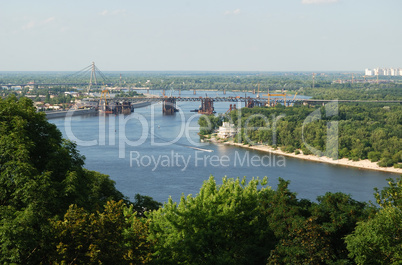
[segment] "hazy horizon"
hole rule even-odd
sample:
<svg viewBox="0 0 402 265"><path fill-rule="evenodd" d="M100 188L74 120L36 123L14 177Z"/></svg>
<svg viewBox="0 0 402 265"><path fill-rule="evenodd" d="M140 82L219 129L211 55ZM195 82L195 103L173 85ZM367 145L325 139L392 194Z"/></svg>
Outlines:
<svg viewBox="0 0 402 265"><path fill-rule="evenodd" d="M319 70L313 71L263 71L243 70L239 71L233 70L219 70L215 71L205 70L120 70L122 71L116 70L110 70L104 71L100 69L104 73L150 73L154 72L159 73L164 73L164 72L168 73L172 72L183 73L285 73L309 73L307 74L314 73L347 73L351 72L356 73L364 73L364 70L346 71L339 70L339 71L335 70L329 71L317 71ZM8 71L4 70L0 70L0 73L20 73L18 72L25 73L66 73L64 72L73 73L78 71L64 70L24 70L20 71L18 70Z"/></svg>

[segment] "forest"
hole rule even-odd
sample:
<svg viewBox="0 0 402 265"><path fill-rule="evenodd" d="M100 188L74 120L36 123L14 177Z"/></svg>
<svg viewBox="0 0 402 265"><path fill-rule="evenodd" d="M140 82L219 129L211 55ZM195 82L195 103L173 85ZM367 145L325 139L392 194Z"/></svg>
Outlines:
<svg viewBox="0 0 402 265"><path fill-rule="evenodd" d="M42 113L37 113L30 99L9 97L0 101L0 264L400 264L402 260L402 179L389 180L387 188L373 190L373 203L359 202L344 193L326 193L315 202L300 198L288 188L289 182L282 178L275 189L268 185L268 179L223 179L219 186L213 176L205 181L198 194L182 196L178 203L170 199L163 205L149 197L137 194L133 203L124 197L115 187L115 183L106 175L85 169L85 158L78 151L74 143L64 140L56 126L48 122ZM378 107L375 111L369 111L364 115L349 113L348 108L365 108L360 106L348 106L338 112L341 119L361 122L368 114L385 118L384 123L372 124L367 133L379 130L375 135L384 133L392 139L397 131L390 130L396 121L400 123L400 116L391 115L394 111ZM289 108L285 109L266 109L270 111L286 112L289 118L283 126L292 122L297 124L298 120L290 111L308 114L314 110L306 108ZM284 143L290 139L284 136Z"/></svg>
<svg viewBox="0 0 402 265"><path fill-rule="evenodd" d="M300 153L331 157L335 159L342 158L347 158L355 161L368 159L372 162L378 162L378 166L402 168L402 108L401 104L355 103L338 103L333 114L329 116L327 107L313 107L303 106L285 107L281 105L268 108L244 108L232 111L228 115L212 116L204 116L199 119L201 136L213 133L223 121L229 121L241 129L234 140L239 143L255 145L262 144L273 146L290 153ZM336 124L335 131L331 132L330 124Z"/></svg>

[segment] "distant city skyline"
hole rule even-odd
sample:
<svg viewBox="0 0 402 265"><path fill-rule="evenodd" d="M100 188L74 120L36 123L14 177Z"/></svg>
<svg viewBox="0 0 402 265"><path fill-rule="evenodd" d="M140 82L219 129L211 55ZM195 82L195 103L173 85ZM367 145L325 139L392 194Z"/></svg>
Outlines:
<svg viewBox="0 0 402 265"><path fill-rule="evenodd" d="M77 71L94 61L102 71L311 71L315 72L336 71L361 71L378 66L399 67L402 60L400 51L402 18L399 13L402 8L402 0L290 0L286 1L272 0L254 0L250 1L230 0L215 1L209 0L200 1L182 0L164 1L160 0L146 1L131 0L65 1L40 0L36 1L21 0L17 1L1 1L0 6L0 71Z"/></svg>
<svg viewBox="0 0 402 265"><path fill-rule="evenodd" d="M402 68L382 68L376 67L378 68L370 69L366 68L365 71L365 75L368 76L380 75L389 76L402 76Z"/></svg>

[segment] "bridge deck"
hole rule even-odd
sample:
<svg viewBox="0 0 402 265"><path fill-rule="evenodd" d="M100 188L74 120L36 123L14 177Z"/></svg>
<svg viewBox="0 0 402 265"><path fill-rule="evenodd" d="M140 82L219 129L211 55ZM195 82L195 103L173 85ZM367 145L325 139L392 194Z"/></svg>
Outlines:
<svg viewBox="0 0 402 265"><path fill-rule="evenodd" d="M402 100L335 100L313 99L286 99L286 102L293 103L325 103L334 101L348 103L397 103L402 104ZM240 97L211 97L212 101L217 102L246 102L250 100L255 100L253 101L264 103L262 102L267 102L267 99L262 98ZM112 101L110 102L129 101L133 102L137 101L141 101L156 102L163 101L167 97L125 97L123 98L113 98L108 101ZM176 101L201 101L204 97L174 97ZM283 98L276 98L276 102L284 102Z"/></svg>

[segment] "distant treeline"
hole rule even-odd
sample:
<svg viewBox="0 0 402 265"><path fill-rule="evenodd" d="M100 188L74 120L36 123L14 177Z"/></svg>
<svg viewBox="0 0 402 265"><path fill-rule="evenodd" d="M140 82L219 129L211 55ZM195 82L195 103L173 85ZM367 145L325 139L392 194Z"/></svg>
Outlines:
<svg viewBox="0 0 402 265"><path fill-rule="evenodd" d="M352 99L359 100L402 100L402 84L390 83L385 84L334 84L330 86L323 87L307 88L299 93L302 94L312 96L313 99L348 100Z"/></svg>
<svg viewBox="0 0 402 265"><path fill-rule="evenodd" d="M108 79L104 80L99 77L98 86L94 86L93 89L101 89L102 84L111 83L115 86L132 87L149 87L150 89L183 90L202 89L215 90L260 91L261 94L276 90L283 90L289 93L297 93L310 96L314 98L337 99L402 99L402 77L383 77L385 83L377 84L373 78L365 80L370 82L363 83L363 76L358 74L354 74L354 84L351 83L351 75L342 73L325 73L316 75L313 85L312 73L300 72L190 72L123 72L120 80L120 73L116 72L106 72L104 76ZM14 73L0 72L0 83L5 84L11 83L12 84L27 83L33 81L38 84L43 83L76 83L89 84L89 75L74 75L74 73L64 72L46 72L40 73L30 72ZM62 85L51 89L67 90L72 89ZM339 80L344 81L344 83L333 83Z"/></svg>
<svg viewBox="0 0 402 265"><path fill-rule="evenodd" d="M322 151L317 155L325 155L335 158L348 158L354 160L368 159L373 162L377 162L381 167L388 167L393 166L402 169L402 106L398 104L384 105L363 103L365 104L340 104L336 108L337 113L329 115L324 107L316 109L303 106L285 107L281 105L272 108L245 108L230 112L229 116L201 117L199 121L201 134L209 134L220 125L222 120L229 120L241 128L241 133L234 139L238 142L246 144L265 144L278 147L287 152L294 152L299 153L299 149L305 154L312 154L311 148ZM331 122L337 122L337 132L329 133ZM310 114L316 118L310 122L306 123ZM326 151L328 145L333 147Z"/></svg>

